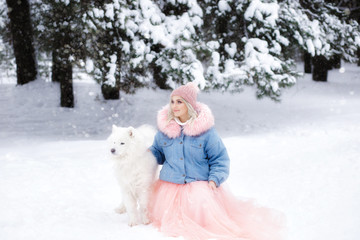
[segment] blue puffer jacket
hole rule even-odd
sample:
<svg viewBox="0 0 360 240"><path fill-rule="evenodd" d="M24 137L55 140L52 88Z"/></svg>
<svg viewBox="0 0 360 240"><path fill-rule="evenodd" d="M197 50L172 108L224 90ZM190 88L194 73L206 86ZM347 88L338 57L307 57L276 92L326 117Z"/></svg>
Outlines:
<svg viewBox="0 0 360 240"><path fill-rule="evenodd" d="M167 120L167 113L169 105L160 110L158 116L158 125L159 131L156 135L153 144L150 149L156 158L159 164L163 165L160 175L160 179L166 181L181 184L197 181L214 181L218 186L226 180L229 174L229 158L225 147L219 136L213 127L214 123L214 118L210 110L205 104L197 103L195 110L198 112L198 116L192 124L185 125L183 128L173 120L169 122Z"/></svg>

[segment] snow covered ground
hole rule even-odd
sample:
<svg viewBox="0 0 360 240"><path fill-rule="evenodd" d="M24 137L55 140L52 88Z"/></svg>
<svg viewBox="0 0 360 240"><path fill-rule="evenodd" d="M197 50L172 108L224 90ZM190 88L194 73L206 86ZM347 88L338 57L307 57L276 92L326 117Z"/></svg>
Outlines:
<svg viewBox="0 0 360 240"><path fill-rule="evenodd" d="M112 124L137 126L147 123L155 126L157 111L168 101L169 91L140 90L136 95L122 95L122 100L103 102L99 87L88 79L75 81L76 108L72 109L59 108L59 85L38 80L24 86L3 83L14 81L10 79L0 79L0 151L0 240L84 239L91 240L110 239L168 239L151 226L128 227L125 215L118 215L113 211L121 197L113 175L104 139L110 134ZM198 100L210 105L216 119L216 126L226 145L231 158L231 172L227 183L238 197L253 198L259 203L282 211L288 220L288 240L358 240L360 236L360 110L360 67L344 64L345 72L330 70L328 83L313 82L310 75L301 78L295 86L285 92L281 103L275 103L267 99L256 100L252 91L248 88L243 94L201 93Z"/></svg>

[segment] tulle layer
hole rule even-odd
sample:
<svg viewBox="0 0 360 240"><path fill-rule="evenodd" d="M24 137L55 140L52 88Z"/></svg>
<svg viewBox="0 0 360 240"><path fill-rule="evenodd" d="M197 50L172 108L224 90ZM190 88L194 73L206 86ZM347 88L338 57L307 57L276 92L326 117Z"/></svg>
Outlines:
<svg viewBox="0 0 360 240"><path fill-rule="evenodd" d="M149 207L151 221L159 230L169 236L173 237L182 236L186 239L191 240L203 240L207 239L228 240L232 239L245 240L278 240L282 239L283 219L282 215L274 210L258 206L250 201L241 200L236 198L226 187L222 186L214 190L210 189L207 182L203 181L198 181L183 185L175 184L159 180L156 183L150 200Z"/></svg>

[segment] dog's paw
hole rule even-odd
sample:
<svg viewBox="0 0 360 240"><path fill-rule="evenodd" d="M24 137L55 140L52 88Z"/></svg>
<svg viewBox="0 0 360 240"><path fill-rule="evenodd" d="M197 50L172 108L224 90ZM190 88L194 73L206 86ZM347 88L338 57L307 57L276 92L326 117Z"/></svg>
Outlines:
<svg viewBox="0 0 360 240"><path fill-rule="evenodd" d="M150 219L146 216L142 218L142 223L145 225L147 225L151 223Z"/></svg>
<svg viewBox="0 0 360 240"><path fill-rule="evenodd" d="M135 220L129 220L128 223L129 226L132 227L138 225L137 221Z"/></svg>
<svg viewBox="0 0 360 240"><path fill-rule="evenodd" d="M145 211L140 214L141 218L141 222L145 225L149 224L151 222L148 216L148 212L146 211Z"/></svg>
<svg viewBox="0 0 360 240"><path fill-rule="evenodd" d="M119 214L122 214L126 212L126 208L124 206L120 206L120 207L114 209L115 212Z"/></svg>

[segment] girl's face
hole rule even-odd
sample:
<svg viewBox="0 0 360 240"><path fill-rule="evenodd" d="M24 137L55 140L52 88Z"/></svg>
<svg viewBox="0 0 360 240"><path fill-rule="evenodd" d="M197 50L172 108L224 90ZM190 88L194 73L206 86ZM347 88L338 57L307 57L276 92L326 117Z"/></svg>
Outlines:
<svg viewBox="0 0 360 240"><path fill-rule="evenodd" d="M181 121L185 121L189 119L188 113L188 109L184 101L181 97L177 96L172 96L171 99L171 109L175 117L178 117Z"/></svg>

